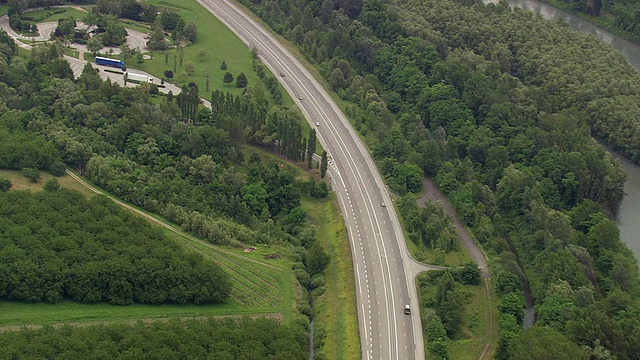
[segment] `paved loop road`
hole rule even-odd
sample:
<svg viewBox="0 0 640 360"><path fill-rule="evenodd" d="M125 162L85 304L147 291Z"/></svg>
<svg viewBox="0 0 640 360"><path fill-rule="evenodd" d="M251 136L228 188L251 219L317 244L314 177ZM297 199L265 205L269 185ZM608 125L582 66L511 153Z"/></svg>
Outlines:
<svg viewBox="0 0 640 360"><path fill-rule="evenodd" d="M362 359L424 359L423 341L414 279L416 272L427 268L418 266L409 256L395 211L381 177L366 148L355 132L346 118L326 92L297 59L258 24L234 5L224 0L197 0L200 4L222 21L249 46L256 49L263 63L276 74L283 85L295 100L310 123L316 127L319 139L335 164L331 169L336 191L350 238L356 283L357 308L359 321ZM411 315L402 314L405 304L410 304L413 310Z"/></svg>

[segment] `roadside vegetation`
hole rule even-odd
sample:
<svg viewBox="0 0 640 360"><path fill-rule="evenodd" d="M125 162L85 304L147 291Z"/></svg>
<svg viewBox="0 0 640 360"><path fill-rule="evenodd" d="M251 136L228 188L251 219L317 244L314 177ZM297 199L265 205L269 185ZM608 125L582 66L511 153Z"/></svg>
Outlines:
<svg viewBox="0 0 640 360"><path fill-rule="evenodd" d="M351 255L351 249L340 211L333 193L325 200L314 200L310 199L302 202L302 208L310 214L311 221L318 230L318 238L323 240L321 244L331 259L330 263L324 273L324 284L313 291L315 316L315 332L314 337L315 359L354 359L360 357L360 344L354 276Z"/></svg>
<svg viewBox="0 0 640 360"><path fill-rule="evenodd" d="M417 205L416 196L409 192L397 201L397 207L401 216L403 226L407 235L407 241L412 246L408 246L410 253L416 260L435 265L459 266L471 260L459 241L455 226L450 215L445 213L442 203L429 200L425 201L425 206L421 208Z"/></svg>
<svg viewBox="0 0 640 360"><path fill-rule="evenodd" d="M494 349L490 347L497 342L496 333L491 327L497 320L495 307L491 304L493 295L484 293L489 289L485 287L485 282L480 280L480 276L471 266L462 271L434 271L421 274L417 277L418 291L423 323L426 359L482 359L489 358Z"/></svg>

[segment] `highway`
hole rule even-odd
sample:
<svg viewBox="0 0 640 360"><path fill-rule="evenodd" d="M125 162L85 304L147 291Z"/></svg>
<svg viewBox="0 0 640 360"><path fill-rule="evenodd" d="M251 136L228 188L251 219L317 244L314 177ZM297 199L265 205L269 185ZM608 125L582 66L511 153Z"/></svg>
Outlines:
<svg viewBox="0 0 640 360"><path fill-rule="evenodd" d="M360 333L360 345L363 359L424 359L424 349L415 283L415 273L429 268L417 264L409 256L397 216L383 181L366 148L344 115L327 93L298 60L265 30L236 6L224 0L197 0L200 4L217 17L250 47L256 49L261 60L279 79L289 94L293 97L307 119L317 130L319 140L331 157L333 183L343 214L351 245L356 289L357 305ZM413 310L411 315L404 315L403 310L405 304L410 304Z"/></svg>

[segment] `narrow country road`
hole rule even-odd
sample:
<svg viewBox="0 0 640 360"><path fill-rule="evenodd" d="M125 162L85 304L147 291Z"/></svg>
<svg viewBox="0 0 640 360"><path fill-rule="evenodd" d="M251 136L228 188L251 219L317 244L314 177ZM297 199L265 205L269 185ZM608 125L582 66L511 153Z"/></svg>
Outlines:
<svg viewBox="0 0 640 360"><path fill-rule="evenodd" d="M486 256L475 242L466 228L462 223L454 207L440 191L432 180L425 178L423 181L424 194L421 198L417 199L418 206L424 207L427 199L434 201L440 201L443 205L444 211L452 217L454 224L456 228L456 232L462 243L465 249L472 259L478 266L484 279L488 279L490 274Z"/></svg>

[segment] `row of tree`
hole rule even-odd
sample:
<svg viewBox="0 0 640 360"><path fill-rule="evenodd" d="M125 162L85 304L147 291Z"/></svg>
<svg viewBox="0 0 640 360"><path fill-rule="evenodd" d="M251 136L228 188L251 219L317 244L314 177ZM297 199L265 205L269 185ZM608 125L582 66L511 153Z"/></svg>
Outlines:
<svg viewBox="0 0 640 360"><path fill-rule="evenodd" d="M297 360L309 357L308 350L308 338L306 324L299 322L284 326L274 319L260 318L254 319L244 318L239 320L232 319L216 320L174 320L166 322L159 321L151 324L138 323L134 325L122 324L99 325L78 327L67 326L59 328L48 327L38 330L27 330L3 332L0 336L0 346L3 350L0 358L5 359L27 358L31 359L40 358L55 359L59 358L90 359L108 358L113 359L159 359L183 358L233 360L266 359Z"/></svg>
<svg viewBox="0 0 640 360"><path fill-rule="evenodd" d="M34 194L27 192L0 192L0 246L2 250L0 257L0 298L33 302L54 302L65 299L88 303L105 302L121 305L136 303L158 304L163 303L213 303L225 301L232 289L228 277L220 268L198 255L185 253L145 222L126 213L105 197L97 196L88 201L79 193L47 187L51 190Z"/></svg>

